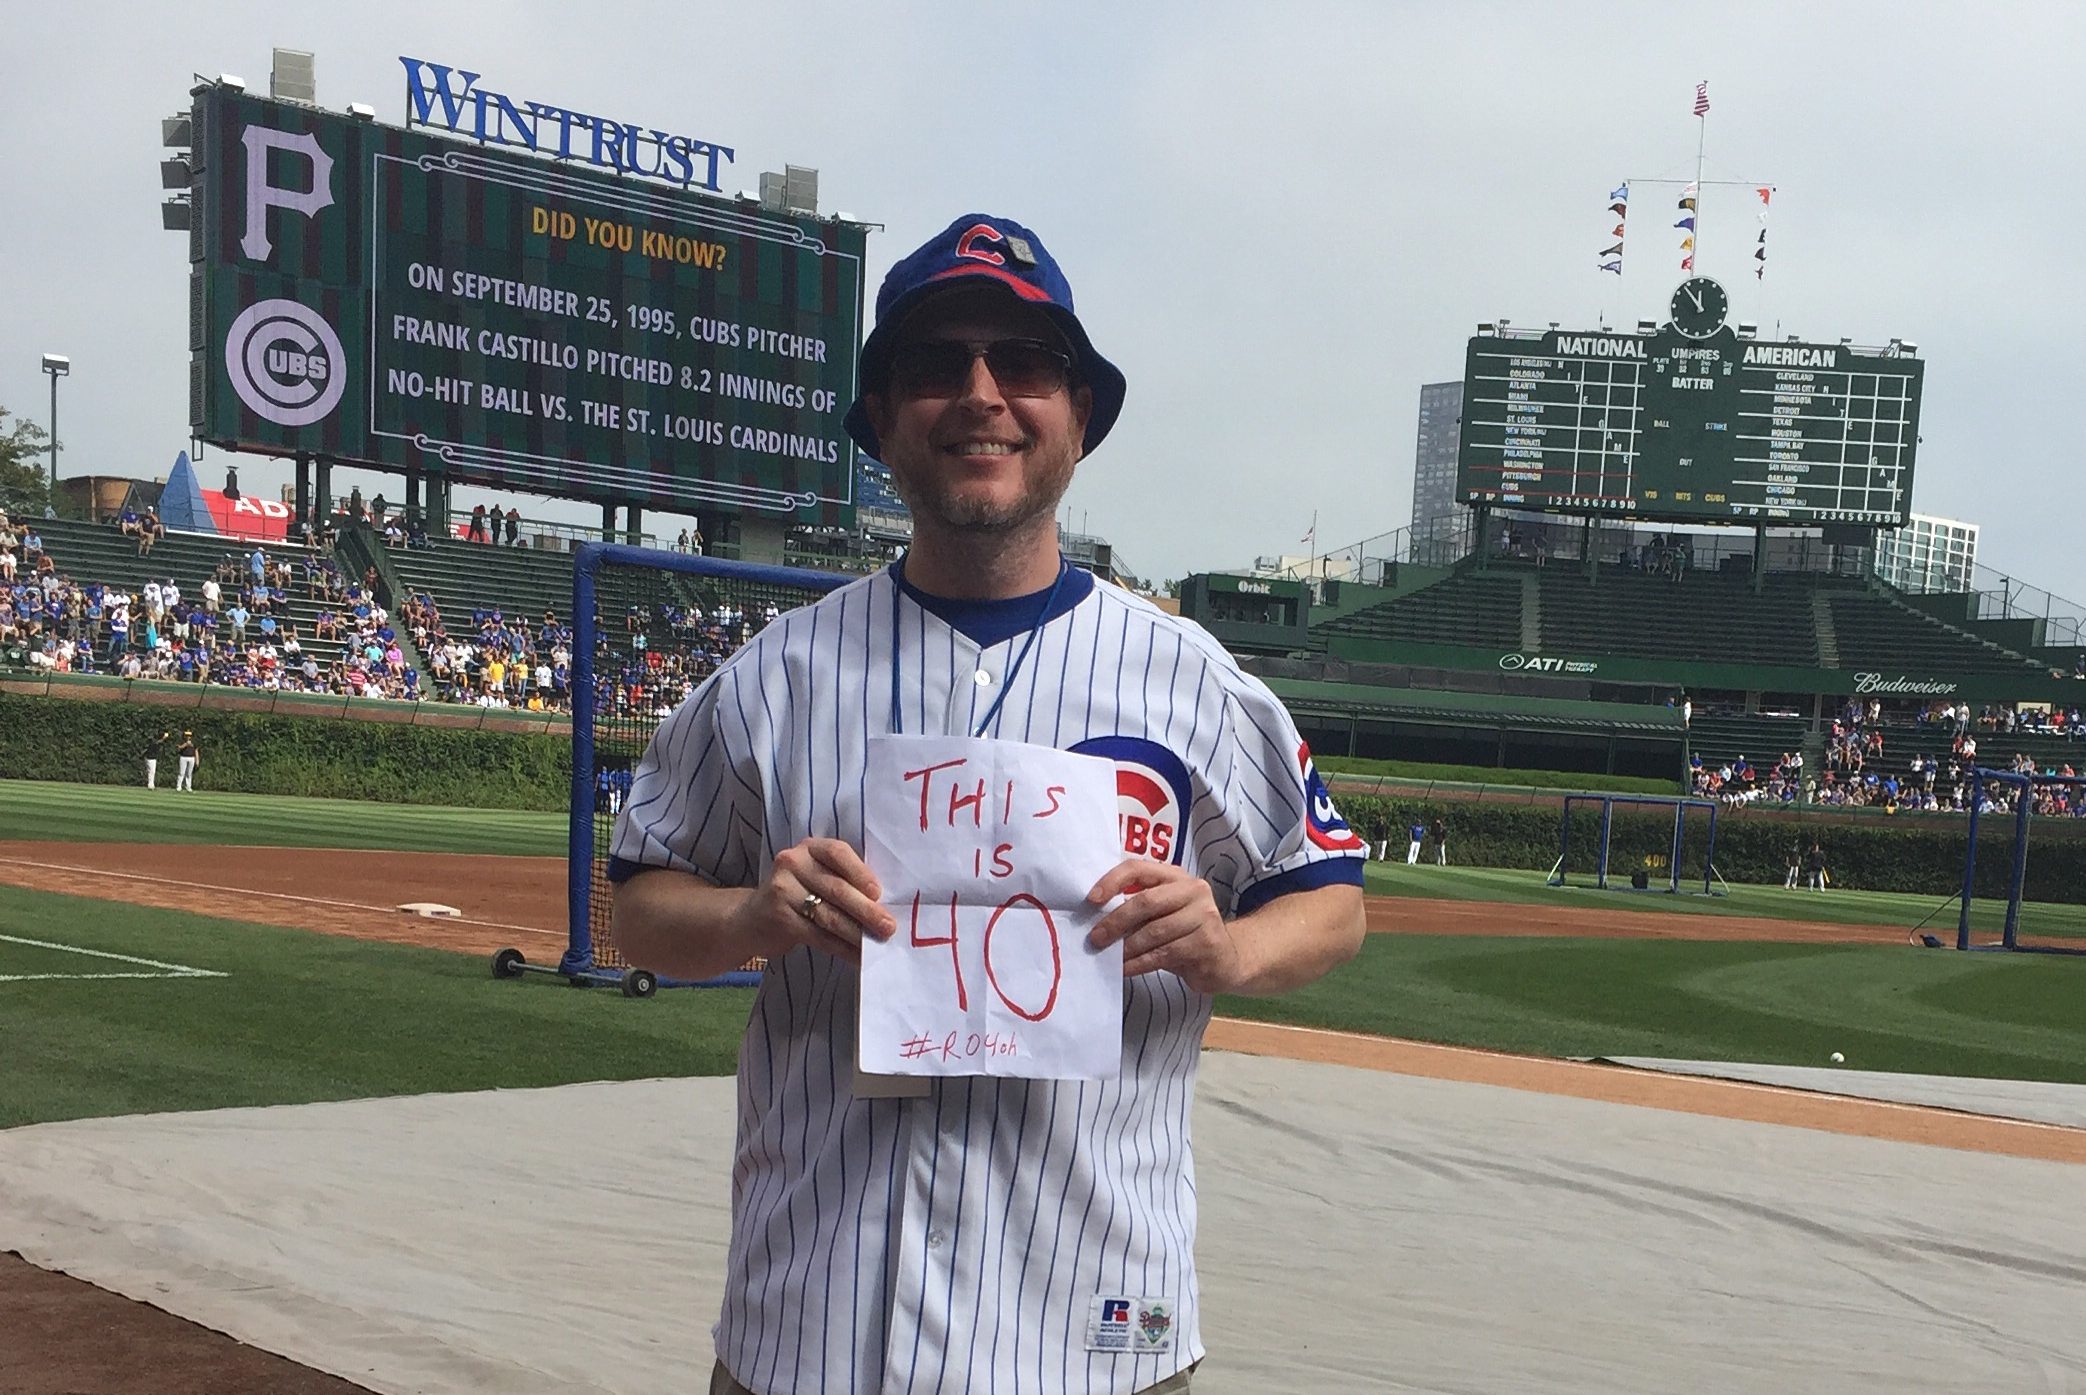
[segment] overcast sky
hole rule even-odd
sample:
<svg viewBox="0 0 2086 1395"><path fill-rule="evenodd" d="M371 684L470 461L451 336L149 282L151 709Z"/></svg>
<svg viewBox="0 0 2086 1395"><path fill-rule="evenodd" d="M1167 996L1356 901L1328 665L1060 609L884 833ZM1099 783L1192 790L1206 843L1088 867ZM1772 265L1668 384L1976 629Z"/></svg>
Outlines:
<svg viewBox="0 0 2086 1395"><path fill-rule="evenodd" d="M1090 333L1130 380L1122 424L1081 470L1067 501L1073 524L1110 538L1138 573L1162 579L1295 551L1316 513L1321 548L1351 543L1408 522L1419 384L1460 377L1464 344L1481 319L1591 327L1657 316L1681 276L1667 197L1642 196L1621 279L1596 270L1612 224L1607 194L1621 180L1693 177L1695 82L1710 82L1706 176L1775 184L1766 279L1751 276L1752 212L1714 188L1704 192L1702 270L1727 284L1737 317L1810 339L1915 340L1929 364L1913 507L1983 524L1982 561L2061 594L2086 597L2072 421L2080 394L2065 345L2086 323L2085 196L2076 60L2086 49L2086 6L2067 4L1313 3L614 3L98 4L9 7L9 79L0 92L9 197L0 234L0 406L43 423L49 406L40 352L72 356L58 411L67 471L161 476L186 442L185 239L159 229L158 119L184 106L192 74L237 73L265 93L272 46L315 50L321 105L369 102L391 124L404 120L403 54L474 69L490 88L734 145L729 191L788 161L821 170L821 206L885 225L870 240L872 276L962 211L990 211L1033 226L1068 270ZM272 492L290 467L243 457L244 487ZM598 509L524 504L523 513L598 519ZM202 473L213 488L226 457L213 452Z"/></svg>

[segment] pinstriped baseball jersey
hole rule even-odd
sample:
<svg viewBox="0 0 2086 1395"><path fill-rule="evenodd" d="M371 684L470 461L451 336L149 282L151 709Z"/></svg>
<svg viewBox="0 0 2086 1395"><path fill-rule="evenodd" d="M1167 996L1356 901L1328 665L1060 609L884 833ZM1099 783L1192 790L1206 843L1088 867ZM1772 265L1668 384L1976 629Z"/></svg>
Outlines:
<svg viewBox="0 0 2086 1395"><path fill-rule="evenodd" d="M1130 1395L1202 1357L1192 1250L1197 1216L1188 1117L1208 999L1165 971L1125 979L1121 1076L1095 1083L969 1077L932 1080L915 1099L859 1098L851 1091L858 980L855 969L801 947L769 966L741 1047L728 1294L714 1334L721 1362L757 1395ZM968 734L985 715L1037 619L1042 596L963 604L921 596L885 571L770 623L657 730L614 831L612 877L649 865L691 870L726 886L757 885L778 852L814 835L861 845L866 739L890 730L894 641L901 729L910 734ZM1360 882L1361 843L1338 818L1283 707L1199 628L1075 572L1060 590L987 735L1104 755L1116 761L1125 847L1177 862L1210 882L1220 908L1239 914L1291 890ZM1093 1327L1128 1295L1142 1321L1126 1350L1097 1349Z"/></svg>

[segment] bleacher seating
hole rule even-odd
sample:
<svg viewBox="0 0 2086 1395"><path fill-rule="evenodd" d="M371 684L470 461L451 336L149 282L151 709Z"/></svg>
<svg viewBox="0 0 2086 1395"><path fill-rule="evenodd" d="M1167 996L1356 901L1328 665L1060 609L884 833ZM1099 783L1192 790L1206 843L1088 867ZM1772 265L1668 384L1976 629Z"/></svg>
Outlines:
<svg viewBox="0 0 2086 1395"><path fill-rule="evenodd" d="M1829 596L1840 664L1842 668L1911 669L1935 672L2015 674L2024 677L2047 675L2047 666L2019 653L1956 628L1912 608L1884 593L1863 589L1848 589Z"/></svg>
<svg viewBox="0 0 2086 1395"><path fill-rule="evenodd" d="M113 526L74 520L35 520L35 524L57 569L75 580L121 586L136 595L148 581L174 580L186 600L200 600L202 584L228 556L244 570L256 543L211 534L169 533L146 557L138 554L136 541L119 533ZM316 617L324 605L308 598L302 567L309 555L302 547L260 544L271 557L295 561L296 578L286 602L273 606L279 624L287 620L308 640Z"/></svg>
<svg viewBox="0 0 2086 1395"><path fill-rule="evenodd" d="M1539 569L1542 644L1545 653L1570 653L1816 668L1822 664L1812 605L1813 588L1831 579L1802 575L1770 574L1762 591L1755 593L1749 577L1711 572L1687 572L1676 578L1615 566L1603 566L1596 580L1573 566L1559 565Z"/></svg>
<svg viewBox="0 0 2086 1395"><path fill-rule="evenodd" d="M1518 574L1461 570L1422 590L1340 616L1312 630L1314 644L1341 637L1412 643L1478 646L1507 649L1522 648L1523 584Z"/></svg>
<svg viewBox="0 0 2086 1395"><path fill-rule="evenodd" d="M1688 741L1690 751L1713 769L1743 756L1756 766L1769 769L1783 754L1799 752L1803 747L1808 723L1803 718L1758 714L1724 713L1696 714L1689 728Z"/></svg>

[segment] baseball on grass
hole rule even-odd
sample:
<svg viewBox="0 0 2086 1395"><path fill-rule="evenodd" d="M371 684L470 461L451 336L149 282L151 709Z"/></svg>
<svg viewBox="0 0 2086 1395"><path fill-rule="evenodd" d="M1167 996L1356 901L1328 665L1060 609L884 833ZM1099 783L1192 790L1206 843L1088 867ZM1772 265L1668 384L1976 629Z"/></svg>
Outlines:
<svg viewBox="0 0 2086 1395"><path fill-rule="evenodd" d="M1835 1051L1830 1054L1830 1059L1833 1063L1838 1064L1844 1063L1845 1057L1840 1051Z"/></svg>

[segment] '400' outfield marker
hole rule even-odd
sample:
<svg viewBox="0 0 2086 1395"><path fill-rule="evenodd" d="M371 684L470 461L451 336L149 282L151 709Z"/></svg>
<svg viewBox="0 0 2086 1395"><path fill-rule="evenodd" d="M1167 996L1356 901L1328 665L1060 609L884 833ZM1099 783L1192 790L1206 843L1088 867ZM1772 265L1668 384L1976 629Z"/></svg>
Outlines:
<svg viewBox="0 0 2086 1395"><path fill-rule="evenodd" d="M162 962L139 957L10 935L0 934L0 942L9 943L143 966L158 972L119 971L84 973L0 974L0 982L64 979L133 979L199 977L221 978L230 976L223 972Z"/></svg>

